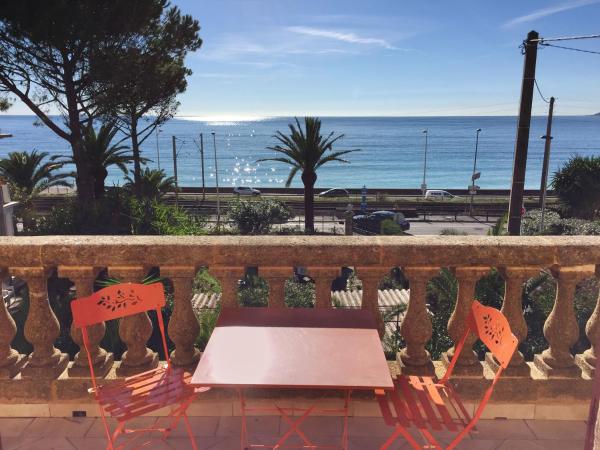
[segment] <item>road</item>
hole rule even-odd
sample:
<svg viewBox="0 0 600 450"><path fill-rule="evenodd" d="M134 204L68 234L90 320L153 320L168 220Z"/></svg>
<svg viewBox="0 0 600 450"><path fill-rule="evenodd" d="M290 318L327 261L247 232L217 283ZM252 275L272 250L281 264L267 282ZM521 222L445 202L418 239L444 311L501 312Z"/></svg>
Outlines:
<svg viewBox="0 0 600 450"><path fill-rule="evenodd" d="M466 233L469 235L486 235L488 230L493 226L493 223L477 222L471 221L465 222L459 221L455 222L437 221L430 222L418 221L411 221L411 228L408 232L412 235L440 235L443 229L452 229L457 231Z"/></svg>

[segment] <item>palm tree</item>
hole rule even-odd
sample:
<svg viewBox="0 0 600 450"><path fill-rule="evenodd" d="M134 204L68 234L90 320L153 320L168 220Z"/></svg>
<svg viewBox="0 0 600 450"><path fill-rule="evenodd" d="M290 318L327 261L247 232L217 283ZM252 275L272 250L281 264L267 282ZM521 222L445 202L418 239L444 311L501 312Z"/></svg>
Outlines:
<svg viewBox="0 0 600 450"><path fill-rule="evenodd" d="M95 198L103 198L105 190L105 181L108 175L108 168L111 166L117 166L124 174L128 173L128 164L133 161L133 155L128 152L128 146L116 144L111 146L111 143L119 129L111 122L103 123L97 133L91 123L85 127L83 136L85 157L90 167L95 179ZM54 158L63 158L61 161L66 164L74 164L73 156L59 156Z"/></svg>
<svg viewBox="0 0 600 450"><path fill-rule="evenodd" d="M348 150L333 152L333 144L344 136L343 134L335 136L333 131L325 137L321 135L321 122L319 118L311 117L305 117L305 131L302 130L299 120L295 118L296 126L289 123L290 135L286 135L279 131L274 136L280 143L267 148L285 156L261 159L260 161L276 161L288 164L292 167L286 182L286 187L289 187L297 172L301 171L301 178L304 185L305 227L305 233L314 234L314 186L317 179L317 169L329 162L336 161L344 163L349 162L339 157L358 150Z"/></svg>
<svg viewBox="0 0 600 450"><path fill-rule="evenodd" d="M33 199L43 191L54 186L65 186L70 187L71 183L65 180L72 175L68 173L55 173L64 165L61 163L45 161L49 153L44 152L39 153L35 150L31 152L11 152L6 159L0 160L0 177L4 178L9 184L13 197L21 203L19 213L23 221L23 225L26 230L30 230L33 224Z"/></svg>
<svg viewBox="0 0 600 450"><path fill-rule="evenodd" d="M583 157L581 156L573 156L556 172L554 173L551 185L558 196L566 213L570 216L586 219L596 219L600 214L600 157L596 156Z"/></svg>
<svg viewBox="0 0 600 450"><path fill-rule="evenodd" d="M144 198L148 198L156 200L160 198L164 192L174 191L177 187L174 177L167 177L163 169L150 169L147 167L141 172L140 181L140 195ZM126 178L125 188L131 191L135 190L135 180L128 175Z"/></svg>
<svg viewBox="0 0 600 450"><path fill-rule="evenodd" d="M11 188L16 199L24 203L30 202L36 196L43 191L54 186L72 186L66 179L72 175L68 173L55 173L64 166L62 162L44 162L48 155L46 152L39 153L35 150L31 152L11 152L6 159L0 160L0 176L7 180Z"/></svg>

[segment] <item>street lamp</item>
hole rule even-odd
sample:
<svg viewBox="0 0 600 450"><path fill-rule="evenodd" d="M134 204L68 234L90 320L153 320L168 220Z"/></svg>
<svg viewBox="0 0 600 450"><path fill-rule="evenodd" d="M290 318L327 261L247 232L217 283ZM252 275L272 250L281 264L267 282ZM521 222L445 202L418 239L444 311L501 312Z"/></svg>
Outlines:
<svg viewBox="0 0 600 450"><path fill-rule="evenodd" d="M220 197L219 193L218 170L217 155L216 140L216 136L215 132L211 132L213 139L214 154L215 174L216 189L217 209L217 230L221 229L220 228Z"/></svg>
<svg viewBox="0 0 600 450"><path fill-rule="evenodd" d="M547 189L547 181L550 152L551 141L553 138L552 136L544 135L539 138L545 140L545 148L543 166L542 170L541 193L540 192L541 200L541 215L539 227L540 232L543 232L544 228L545 213L545 209Z"/></svg>
<svg viewBox="0 0 600 450"><path fill-rule="evenodd" d="M423 174L423 178L421 186L423 197L425 196L427 188L426 179L427 154L428 144L428 129L425 129L421 131L425 136L424 157Z"/></svg>
<svg viewBox="0 0 600 450"><path fill-rule="evenodd" d="M159 143L159 133L163 131L161 130L157 127L155 130L156 138L156 146L157 162L158 168L160 171L160 162Z"/></svg>
<svg viewBox="0 0 600 450"><path fill-rule="evenodd" d="M471 194L470 209L470 215L473 216L473 205L475 192L475 180L479 178L480 174L476 173L476 166L478 150L479 133L483 130L479 127L476 131L476 139L475 148L474 161L473 170L471 178L471 184L469 188Z"/></svg>

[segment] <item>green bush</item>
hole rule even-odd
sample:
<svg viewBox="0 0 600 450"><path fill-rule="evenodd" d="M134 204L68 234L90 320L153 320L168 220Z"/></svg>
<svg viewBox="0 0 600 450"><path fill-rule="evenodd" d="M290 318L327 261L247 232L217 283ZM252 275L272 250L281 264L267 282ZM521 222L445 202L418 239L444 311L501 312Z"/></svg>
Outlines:
<svg viewBox="0 0 600 450"><path fill-rule="evenodd" d="M108 192L106 198L100 199L93 203L81 203L74 199L52 209L48 215L41 217L36 220L31 234L42 235L62 234L67 235L129 235L133 234L146 235L199 235L206 234L203 221L174 206L165 204L155 200L145 199L137 199L121 189L115 189Z"/></svg>
<svg viewBox="0 0 600 450"><path fill-rule="evenodd" d="M228 211L228 217L235 225L241 234L267 234L273 224L282 223L290 219L294 216L290 208L282 202L274 200L264 200L240 200L230 203Z"/></svg>
<svg viewBox="0 0 600 450"><path fill-rule="evenodd" d="M285 294L285 304L289 307L295 308L298 307L310 308L314 307L316 296L314 283L308 282L301 283L290 279L286 281L284 290Z"/></svg>
<svg viewBox="0 0 600 450"><path fill-rule="evenodd" d="M183 210L171 205L167 205L155 200L153 200L130 198L130 213L132 234L141 235L202 235L207 234L204 227L205 223L197 217L189 215Z"/></svg>
<svg viewBox="0 0 600 450"><path fill-rule="evenodd" d="M445 228L440 231L440 235L458 235L463 236L468 235L468 233L464 231L451 228Z"/></svg>
<svg viewBox="0 0 600 450"><path fill-rule="evenodd" d="M545 212L544 219L544 231L540 233L541 210L538 209L527 212L523 218L522 225L522 234L527 235L600 235L600 221L592 221L576 218L561 218L559 214L555 211L549 210Z"/></svg>
<svg viewBox="0 0 600 450"><path fill-rule="evenodd" d="M240 283L238 296L239 304L243 306L252 307L260 307L268 305L268 301L269 287L266 281L262 278L253 274L246 274Z"/></svg>
<svg viewBox="0 0 600 450"><path fill-rule="evenodd" d="M386 219L381 222L381 226L380 230L382 235L403 235L404 233L400 225L391 219Z"/></svg>
<svg viewBox="0 0 600 450"><path fill-rule="evenodd" d="M197 273L193 281L193 293L204 293L206 294L221 293L221 288L219 284L218 280L211 275L206 267L202 267Z"/></svg>

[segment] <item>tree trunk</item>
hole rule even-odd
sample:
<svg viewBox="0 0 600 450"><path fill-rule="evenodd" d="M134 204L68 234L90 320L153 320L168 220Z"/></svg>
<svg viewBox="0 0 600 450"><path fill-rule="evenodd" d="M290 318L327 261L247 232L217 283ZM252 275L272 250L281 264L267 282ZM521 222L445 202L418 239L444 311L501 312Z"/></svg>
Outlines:
<svg viewBox="0 0 600 450"><path fill-rule="evenodd" d="M317 178L317 174L313 171L304 171L301 176L304 186L304 195L305 229L305 234L315 234L314 223L314 188Z"/></svg>
<svg viewBox="0 0 600 450"><path fill-rule="evenodd" d="M100 199L104 198L105 192L105 181L108 175L108 170L104 167L98 167L95 176L95 183L94 190L96 199Z"/></svg>
<svg viewBox="0 0 600 450"><path fill-rule="evenodd" d="M80 136L79 141L72 139L71 142L72 152L77 174L76 177L76 183L78 200L84 203L92 202L95 198L94 186L95 182L95 177L89 165L89 162L85 156L85 152L83 148L83 143Z"/></svg>
<svg viewBox="0 0 600 450"><path fill-rule="evenodd" d="M134 192L137 197L141 197L141 171L140 150L138 141L137 128L137 123L138 119L136 115L132 113L131 118L130 127L132 147L132 152L134 163Z"/></svg>

